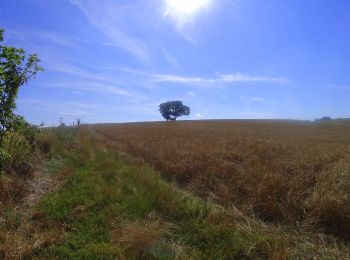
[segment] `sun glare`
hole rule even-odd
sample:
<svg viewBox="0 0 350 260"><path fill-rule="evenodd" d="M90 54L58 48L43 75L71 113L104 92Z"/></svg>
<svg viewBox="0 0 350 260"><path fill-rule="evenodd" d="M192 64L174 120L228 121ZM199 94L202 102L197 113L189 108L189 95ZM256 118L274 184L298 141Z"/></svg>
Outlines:
<svg viewBox="0 0 350 260"><path fill-rule="evenodd" d="M210 0L165 0L166 6L166 15L170 15L176 17L180 19L185 18L192 16L196 13L201 9L208 6L210 2Z"/></svg>

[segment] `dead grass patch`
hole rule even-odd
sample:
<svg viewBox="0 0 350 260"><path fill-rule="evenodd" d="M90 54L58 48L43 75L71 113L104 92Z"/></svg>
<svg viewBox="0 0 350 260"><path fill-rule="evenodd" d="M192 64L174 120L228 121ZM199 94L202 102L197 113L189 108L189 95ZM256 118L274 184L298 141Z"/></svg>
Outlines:
<svg viewBox="0 0 350 260"><path fill-rule="evenodd" d="M123 246L128 255L135 255L139 257L150 253L150 251L156 244L161 242L162 237L165 235L169 228L169 224L162 222L158 219L148 219L141 221L139 220L125 223L121 225L118 229L112 232L112 240L119 244Z"/></svg>

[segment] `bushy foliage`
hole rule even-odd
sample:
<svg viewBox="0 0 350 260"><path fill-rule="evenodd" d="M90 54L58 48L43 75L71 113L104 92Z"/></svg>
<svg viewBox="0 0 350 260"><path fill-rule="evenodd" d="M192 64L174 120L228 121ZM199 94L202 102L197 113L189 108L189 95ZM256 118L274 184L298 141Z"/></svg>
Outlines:
<svg viewBox="0 0 350 260"><path fill-rule="evenodd" d="M6 134L14 125L16 121L16 115L13 114L13 111L16 107L15 99L17 98L19 88L28 82L31 78L35 76L37 72L43 70L39 65L40 60L36 54L32 54L28 56L22 48L17 48L10 46L5 46L1 44L3 40L3 34L4 30L0 28L0 146Z"/></svg>
<svg viewBox="0 0 350 260"><path fill-rule="evenodd" d="M34 171L35 167L35 163L36 159L35 154L33 151L33 147L23 134L22 135L16 132L8 132L3 141L1 152L0 163L2 171L10 175L15 175L24 177L30 175Z"/></svg>
<svg viewBox="0 0 350 260"><path fill-rule="evenodd" d="M25 138L30 144L33 150L35 149L35 144L36 138L39 132L40 132L38 127L34 125L31 124L24 119L24 117L17 115L15 115L14 118L13 127L14 131L24 136Z"/></svg>
<svg viewBox="0 0 350 260"><path fill-rule="evenodd" d="M159 105L159 110L164 119L169 120L176 120L176 118L185 115L190 115L190 108L187 106L183 105L182 101L169 101Z"/></svg>
<svg viewBox="0 0 350 260"><path fill-rule="evenodd" d="M38 132L36 127L26 122L24 118L13 113L16 106L16 100L18 93L20 87L28 82L31 78L35 76L37 72L43 70L39 65L40 60L36 54L27 55L23 49L10 46L6 46L2 44L4 30L0 28L0 163L0 172L12 172L18 170L20 175L26 172L30 172L31 164L30 160L26 161L35 148L35 137Z"/></svg>
<svg viewBox="0 0 350 260"><path fill-rule="evenodd" d="M332 120L332 118L328 116L324 116L321 118L317 118L316 117L315 122L330 121Z"/></svg>
<svg viewBox="0 0 350 260"><path fill-rule="evenodd" d="M35 150L35 141L38 130L36 127L26 122L24 118L13 113L16 106L16 100L18 93L20 87L28 82L37 72L43 69L38 65L40 61L36 54L27 56L23 49L3 45L3 34L4 30L0 28L0 176L0 206L20 200L25 192L27 185L23 178L30 175L34 171L37 160Z"/></svg>
<svg viewBox="0 0 350 260"><path fill-rule="evenodd" d="M4 173L3 169L3 165L2 162L7 161L9 159L9 155L7 151L2 147L0 147L0 175Z"/></svg>
<svg viewBox="0 0 350 260"><path fill-rule="evenodd" d="M3 172L11 174L15 174L16 169L18 171L18 175L27 175L32 172L33 165L34 163L32 158L36 151L36 141L39 130L37 127L25 121L25 120L22 116L14 115L13 126L13 130L6 133L2 140L2 143L0 149L0 172Z"/></svg>

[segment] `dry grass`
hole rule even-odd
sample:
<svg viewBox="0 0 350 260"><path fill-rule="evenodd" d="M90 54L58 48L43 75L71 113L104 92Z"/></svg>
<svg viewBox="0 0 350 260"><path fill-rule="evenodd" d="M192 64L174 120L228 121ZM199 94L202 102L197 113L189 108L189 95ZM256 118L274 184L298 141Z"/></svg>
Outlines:
<svg viewBox="0 0 350 260"><path fill-rule="evenodd" d="M1 147L7 154L7 156L0 158L1 168L6 174L11 175L15 175L23 177L30 176L34 172L35 168L35 162L37 158L36 153L33 148L29 141L25 139L25 137L19 134L14 132L9 132L6 136L4 141Z"/></svg>
<svg viewBox="0 0 350 260"><path fill-rule="evenodd" d="M7 155L0 157L0 215L5 207L14 203L18 203L27 192L28 189L27 184L28 179L32 176L36 168L39 159L38 155L30 143L25 137L17 133L9 132L1 145L1 150Z"/></svg>
<svg viewBox="0 0 350 260"><path fill-rule="evenodd" d="M264 221L289 225L319 232L330 232L336 236L349 239L350 229L350 123L344 122L315 123L309 122L277 121L243 121L192 121L172 123L161 122L157 123L107 124L94 126L96 132L106 137L107 144L142 159L161 172L169 179L174 180L203 197L210 197L226 207L233 205L246 214L257 217Z"/></svg>
<svg viewBox="0 0 350 260"><path fill-rule="evenodd" d="M162 241L164 235L167 231L169 227L167 223L163 223L158 219L144 219L146 220L138 221L140 220L125 223L116 229L112 234L112 240L119 245L124 248L124 254L129 256L133 256L136 258L141 258L147 254L152 248Z"/></svg>
<svg viewBox="0 0 350 260"><path fill-rule="evenodd" d="M11 176L8 176L4 174L5 175L0 175L0 213L2 213L3 209L8 205L19 202L27 192L28 188L27 183L24 179Z"/></svg>
<svg viewBox="0 0 350 260"><path fill-rule="evenodd" d="M0 220L0 258L47 259L97 259L285 259L350 259L350 248L348 243L340 241L339 237L347 237L349 172L347 125L319 125L278 122L196 122L108 125L84 127L72 134L74 129L62 128L47 131L42 138L51 144L47 154L52 160L44 166L51 173L59 176L62 183L59 189L45 196L30 215L21 210L8 210ZM160 178L159 174L144 164L144 160L163 172L164 176L176 180L187 188L201 195L206 201ZM120 152L120 148L139 157L133 158ZM299 199L297 202L280 200L276 196L292 199ZM270 196L271 204L263 203L269 200L257 196ZM339 150L335 153L327 149L334 146ZM298 202L304 211L298 214ZM328 231L338 236L333 236L319 231ZM309 176L300 173L307 173L314 176L311 182ZM307 161L297 163L303 156ZM279 172L287 169L287 173Z"/></svg>

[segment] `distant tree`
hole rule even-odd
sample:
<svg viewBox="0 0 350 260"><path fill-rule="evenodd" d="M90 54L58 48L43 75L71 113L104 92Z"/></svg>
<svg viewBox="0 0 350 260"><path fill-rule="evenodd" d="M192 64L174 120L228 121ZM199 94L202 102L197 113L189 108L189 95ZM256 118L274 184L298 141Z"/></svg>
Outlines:
<svg viewBox="0 0 350 260"><path fill-rule="evenodd" d="M81 125L81 118L76 118L76 125L79 126Z"/></svg>
<svg viewBox="0 0 350 260"><path fill-rule="evenodd" d="M36 54L26 55L25 51L21 48L17 48L10 46L2 46L4 29L0 29L0 147L7 131L12 128L16 121L16 117L13 112L16 107L15 99L17 98L18 91L20 87L28 82L31 78L35 76L37 72L43 70L39 65L40 60Z"/></svg>
<svg viewBox="0 0 350 260"><path fill-rule="evenodd" d="M159 111L165 120L166 119L167 121L171 120L172 121L176 121L176 118L185 115L190 115L190 108L182 103L182 101L169 101L159 105Z"/></svg>
<svg viewBox="0 0 350 260"><path fill-rule="evenodd" d="M59 119L59 127L64 128L66 125L63 118L61 116Z"/></svg>
<svg viewBox="0 0 350 260"><path fill-rule="evenodd" d="M328 116L325 116L321 118L321 121L331 121L332 119L332 118Z"/></svg>
<svg viewBox="0 0 350 260"><path fill-rule="evenodd" d="M331 117L327 116L323 116L322 118L316 119L314 120L317 121L330 121L333 119Z"/></svg>

